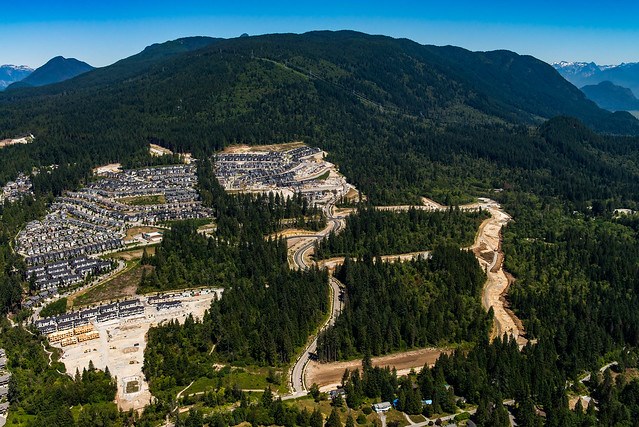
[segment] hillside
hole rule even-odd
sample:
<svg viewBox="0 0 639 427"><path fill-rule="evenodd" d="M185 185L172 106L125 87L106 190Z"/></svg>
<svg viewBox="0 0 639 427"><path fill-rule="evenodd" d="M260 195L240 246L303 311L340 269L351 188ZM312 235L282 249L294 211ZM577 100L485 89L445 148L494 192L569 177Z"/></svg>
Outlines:
<svg viewBox="0 0 639 427"><path fill-rule="evenodd" d="M220 107L220 97L202 99L202 91L213 89L233 96L231 86L253 83L242 79L242 73L255 72L269 80L275 76L289 89L299 90L296 84L310 85L309 89L329 98L331 103L340 102L330 91L358 98L362 104L439 122L494 121L533 123L561 114L574 116L606 131L637 132L639 123L629 117L617 118L599 109L578 90L564 81L550 66L530 56L521 56L508 51L472 52L451 46L441 47L420 45L408 40L343 31L339 32L313 32L300 35L283 34L222 40L194 38L184 40L199 41L193 48L205 48L192 53L190 48L179 50L171 49L171 53L186 52L177 59L165 54L169 44L151 46L142 53L63 85L29 93L30 97L72 91L73 98L97 97L96 102L112 102L103 107L111 111L124 108L107 98L115 92L122 92L124 104L141 104L138 95L142 93L165 114L172 108L160 95L180 91L182 101L191 104L189 113L207 113ZM139 62L143 57L147 64L156 64L152 74L141 76L137 67L128 73L121 72L125 62ZM242 101L258 101L271 93L258 90ZM100 84L116 84L104 95ZM35 72L25 83L31 83L37 76ZM66 105L52 105L57 111ZM224 81L215 81L218 76Z"/></svg>
<svg viewBox="0 0 639 427"><path fill-rule="evenodd" d="M8 86L13 83L19 81L23 79L33 72L33 70L26 66L2 65L0 68L0 91L4 90Z"/></svg>
<svg viewBox="0 0 639 427"><path fill-rule="evenodd" d="M593 101L602 108L612 111L634 111L639 110L639 101L630 89L616 85L609 81L604 81L596 85L588 85L581 88L588 98Z"/></svg>
<svg viewBox="0 0 639 427"><path fill-rule="evenodd" d="M59 56L50 60L45 64L35 70L25 78L9 86L8 89L13 90L22 87L34 87L43 86L64 81L70 79L93 69L93 67L86 63L73 58L66 58Z"/></svg>
<svg viewBox="0 0 639 427"><path fill-rule="evenodd" d="M508 184L503 176L511 175L510 184L547 186L550 181L542 167L551 167L559 173L568 160L546 154L540 139L527 128L555 115L571 115L600 130L615 133L639 133L639 122L627 113L610 113L599 108L548 65L534 58L503 51L476 53L454 47L423 46L408 40L345 31L271 35L224 40L200 38L184 39L149 47L137 55L55 85L16 90L0 95L0 132L7 136L31 132L42 142L24 151L17 149L12 159L0 158L0 181L34 165L70 162L92 165L143 157L149 142L157 142L174 151L192 151L197 158L231 143L266 143L302 140L330 151L333 160L366 194L379 203L417 199L422 194L441 195L455 187L471 193ZM583 171L585 189L592 187L598 178Z"/></svg>

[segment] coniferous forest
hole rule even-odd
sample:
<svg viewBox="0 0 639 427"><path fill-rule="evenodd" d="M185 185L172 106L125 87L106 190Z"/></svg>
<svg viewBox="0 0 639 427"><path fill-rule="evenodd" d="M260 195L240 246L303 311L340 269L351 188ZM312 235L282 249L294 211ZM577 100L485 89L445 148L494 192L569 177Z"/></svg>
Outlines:
<svg viewBox="0 0 639 427"><path fill-rule="evenodd" d="M367 257L360 261L346 260L335 276L346 285L345 307L334 325L321 334L318 343L318 356L321 361L331 361L365 355L375 356L395 351L432 346L438 346L465 341L474 342L486 336L490 330L491 316L484 311L481 305L480 296L485 277L472 252L460 251L458 246L440 246L433 251L431 259L400 263L387 263Z"/></svg>
<svg viewBox="0 0 639 427"><path fill-rule="evenodd" d="M118 161L132 167L167 162L148 156L148 142L159 143L178 152L191 151L199 160L200 193L205 204L215 210L216 233L208 238L197 233L197 223L176 223L155 255L144 260L152 267L139 286L145 292L204 285L224 287L225 293L201 322L163 325L150 331L144 370L158 399L138 421L133 414L119 414L112 403L114 387L109 373L91 369L76 376L59 375L55 356L50 367L39 337L2 321L0 340L15 378L10 386L11 411L37 426L154 424L172 409L173 390L201 376L213 378L212 362L287 366L325 316L329 305L326 273L315 270L299 272L287 268L286 246L281 240L264 238L290 224L317 230L325 226L317 210L298 197L282 200L275 196L230 196L223 193L205 159L216 150L232 143L260 144L301 140L329 151L329 157L366 197L369 205L418 203L424 195L451 206L481 195L497 199L513 219L504 230L505 269L514 275L506 301L524 324L530 344L520 350L512 340L487 341L490 315L482 311L478 299L484 276L471 254L458 250L469 243L482 216L457 212L388 214L361 207L344 232L319 245L319 256L351 255L337 275L347 288L343 315L321 336L320 357L324 360L364 357L362 371L345 375L346 405L355 408L377 399L399 399L400 410L428 415L454 410L457 395L478 407L473 419L481 426L509 425L504 400L520 426L633 426L639 414L638 388L639 306L638 298L639 221L635 215L618 215L615 208L639 208L639 138L621 135L636 134L636 124L622 113L604 113L580 101L579 94L559 79L553 87L542 87L538 97L523 98L536 84L520 76L543 74L542 64L503 52L481 55L481 65L463 51L432 49L380 39L363 50L361 36L345 34L337 38L349 48L333 49L327 34L314 34L307 45L296 47L289 36L211 45L203 40L156 46L114 67L56 86L0 95L0 131L5 138L33 131L35 143L4 148L0 157L0 184L34 170L34 197L0 207L0 312L20 321L30 314L21 310L21 298L28 293L23 261L10 249L15 235L30 220L41 217L54 196L88 181L93 166ZM322 415L275 399L267 391L259 402L221 378L219 387L191 399L217 411L184 415L175 425L234 425L244 421L259 425L322 426ZM400 380L391 369L372 368L368 356L416 347L456 343L469 343L420 373ZM433 259L387 265L375 259L382 254L433 249ZM491 80L491 76L509 76L500 58L518 64L520 88ZM569 410L568 397L589 394L595 403ZM613 361L614 372L597 373L601 367ZM578 115L590 128L578 120L556 114ZM420 406L421 399L433 399L432 405ZM476 77L463 74L467 69L477 70Z"/></svg>
<svg viewBox="0 0 639 427"><path fill-rule="evenodd" d="M372 256L397 254L424 251L443 244L451 244L460 247L466 247L472 244L481 221L489 217L486 212L463 212L457 208L451 208L444 212L430 212L412 208L404 212L392 212L364 207L346 218L346 228L338 234L332 233L316 247L315 258L320 259L341 256L361 257L366 254Z"/></svg>

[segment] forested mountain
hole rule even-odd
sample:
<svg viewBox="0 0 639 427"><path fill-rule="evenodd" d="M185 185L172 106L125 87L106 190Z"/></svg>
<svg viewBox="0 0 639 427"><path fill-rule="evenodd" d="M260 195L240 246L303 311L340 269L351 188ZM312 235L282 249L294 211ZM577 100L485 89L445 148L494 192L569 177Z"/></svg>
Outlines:
<svg viewBox="0 0 639 427"><path fill-rule="evenodd" d="M259 36L226 40L202 38L183 39L149 47L137 55L58 84L0 93L0 138L32 132L39 141L29 147L10 147L0 160L0 183L33 166L65 163L94 164L125 160L145 151L150 140L177 151L192 151L197 157L231 143L286 142L299 139L328 150L336 163L377 204L429 194L444 201L454 187L467 192L508 185L545 185L548 168L563 169L564 158L547 152L542 138L526 126L560 113L579 116L590 125L612 133L632 133L639 130L639 122L626 113L611 113L601 110L545 63L506 51L475 53L452 47L425 46L406 40L345 31ZM369 155L360 157L364 145Z"/></svg>
<svg viewBox="0 0 639 427"><path fill-rule="evenodd" d="M595 102L602 108L612 111L634 111L639 110L639 101L630 89L625 87L619 86L609 81L604 81L596 85L588 85L581 88L588 98Z"/></svg>
<svg viewBox="0 0 639 427"><path fill-rule="evenodd" d="M424 194L448 205L479 195L494 196L514 219L504 230L505 267L515 275L507 297L532 341L521 351L514 342L487 341L489 315L480 307L479 294L484 277L472 254L458 250L481 217L458 218L454 211L424 217L413 212L384 223L384 215L371 210L349 220L349 229L323 246L327 253L354 253L363 259L350 262L337 273L347 287L343 316L321 336L320 353L327 360L455 341L470 343L418 378L419 393L408 380L398 384L391 371L364 367L359 388L367 398L397 398L412 413L413 403L429 397L442 409L452 391L478 406L476 417L480 426L506 423L503 399L514 398L518 425L628 425L637 409L634 386L599 381L587 386L579 382L585 371L596 372L604 362L617 361L621 370L638 368L639 324L638 278L639 228L637 217L617 218L614 208L639 208L639 138L611 133L636 133L638 123L628 115L603 112L544 63L508 52L471 53L460 48L424 46L409 41L349 32L319 32L300 35L274 35L227 40L195 38L151 46L138 55L58 84L0 94L0 137L34 132L34 144L3 148L0 160L0 183L33 166L57 164L58 169L34 177L35 199L3 206L0 224L0 312L19 309L24 266L9 246L17 231L29 220L42 215L51 196L85 181L92 165L113 161L137 162L148 157L148 143L154 140L176 151L192 151L198 159L230 143L274 143L300 139L323 148L373 204L417 202ZM217 229L214 239L199 235L193 224L177 224L148 263L156 269L141 284L155 290L199 284L224 284L226 292L201 322L165 325L149 333L147 372L153 388L169 394L175 384L185 385L202 374L200 363L218 357L227 363L289 364L328 309L327 276L319 270L289 271L285 242L264 240L288 217L303 219L315 213L297 199L226 195L214 179L209 162L200 162L200 192L205 203L215 209ZM371 260L387 247L403 250L449 241L435 248L432 260L390 265ZM566 400L567 384L571 393L592 392L602 412L569 412ZM245 401L235 412L233 425L251 418ZM159 420L174 406L166 396L156 405ZM443 238L406 238L430 227ZM51 384L46 406L57 402L56 388ZM57 407L65 409L81 400L74 395ZM241 391L223 402L243 400ZM15 332L14 347L25 341Z"/></svg>
<svg viewBox="0 0 639 427"><path fill-rule="evenodd" d="M93 69L93 67L86 63L73 58L66 58L58 56L53 58L43 65L35 70L23 79L9 86L7 89L11 90L22 87L32 87L43 86L64 81L70 79Z"/></svg>
<svg viewBox="0 0 639 427"><path fill-rule="evenodd" d="M140 54L68 82L39 90L13 91L0 97L6 117L1 126L2 132L19 133L29 129L51 142L61 139L59 127L68 127L73 119L75 131L95 137L97 146L113 141L120 146L127 141L156 137L188 149L195 149L192 135L206 135L221 142L246 139L251 134L258 137L267 132L260 117L268 116L275 120L275 135L288 139L296 135L312 135L311 119L326 127L326 118L316 110L321 107L339 111L347 103L369 114L379 111L431 122L518 122L531 123L560 114L576 116L597 127L611 131L639 131L639 123L628 116L616 116L601 110L545 63L528 56L521 56L508 51L472 52L459 48L420 45L411 41L345 31L271 35L224 40L196 38L150 47ZM235 128L240 119L254 123L250 132L240 133ZM188 120L190 132L180 132ZM44 116L56 111L56 120ZM130 66L142 61L149 67ZM122 143L119 136L128 135Z"/></svg>

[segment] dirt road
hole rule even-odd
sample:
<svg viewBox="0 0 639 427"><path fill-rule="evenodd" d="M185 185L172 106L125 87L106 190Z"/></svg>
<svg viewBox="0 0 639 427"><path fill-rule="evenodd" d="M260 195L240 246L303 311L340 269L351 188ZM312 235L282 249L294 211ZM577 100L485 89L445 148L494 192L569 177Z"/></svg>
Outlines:
<svg viewBox="0 0 639 427"><path fill-rule="evenodd" d="M504 256L501 247L501 234L503 226L512 218L503 211L498 203L489 199L479 199L479 202L461 206L462 210L474 210L481 209L490 213L490 217L480 225L473 245L468 249L472 250L481 266L487 272L487 280L482 290L482 305L487 311L492 307L494 314L494 322L490 339L507 334L515 338L520 346L526 345L525 331L521 322L508 307L505 297L509 285L509 281L503 269ZM340 383L345 368L356 369L361 365L361 361L327 363L321 364L301 357L293 368L291 378L294 397L305 393L305 385L316 383L327 390ZM372 359L375 366L393 366L400 371L423 367L424 363L433 364L445 349L422 349ZM323 232L321 236L308 236L291 245L291 261L299 268L306 268L313 263L308 257L313 248L314 241L324 236ZM422 206L402 206L380 207L384 210L402 211L412 208L431 210L444 210L448 208L424 197ZM421 256L428 256L428 252L383 256L384 261L406 260ZM319 266L332 271L338 263L343 262L343 258L335 258L318 262ZM303 355L309 354L307 348Z"/></svg>
<svg viewBox="0 0 639 427"><path fill-rule="evenodd" d="M509 281L503 268L504 255L501 246L503 226L510 220L510 216L497 207L492 207L488 209L492 217L482 223L472 249L478 261L487 274L487 279L482 292L482 304L486 310L493 309L494 315L494 323L491 335L491 339L507 334L515 338L521 347L527 343L522 323L508 307L505 297L509 285Z"/></svg>

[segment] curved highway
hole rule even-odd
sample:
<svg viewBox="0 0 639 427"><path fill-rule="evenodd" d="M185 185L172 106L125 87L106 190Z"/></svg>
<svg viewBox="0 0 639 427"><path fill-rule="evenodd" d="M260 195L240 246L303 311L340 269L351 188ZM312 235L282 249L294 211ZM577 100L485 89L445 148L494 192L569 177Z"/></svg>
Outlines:
<svg viewBox="0 0 639 427"><path fill-rule="evenodd" d="M331 233L340 231L342 227L342 219L333 216L333 203L329 203L324 209L328 224L326 228L316 235L291 236L291 238L307 238L309 241L299 246L294 252L293 259L296 266L300 269L308 269L310 266L306 263L305 258L308 252L313 249L316 242ZM284 399L289 399L307 395L307 388L305 382L305 370L312 356L317 351L317 338L318 334L316 334L292 367L290 371L290 383L292 394L284 397ZM330 276L329 281L331 292L331 307L330 316L320 329L321 331L333 324L341 311L341 301L339 297L344 286L334 277Z"/></svg>
<svg viewBox="0 0 639 427"><path fill-rule="evenodd" d="M290 236L289 238L309 239L297 247L293 255L293 263L300 269L306 269L310 267L306 261L307 253L313 249L316 242L324 238L331 232L339 232L343 227L343 218L333 217L333 204L329 204L324 209L328 224L326 228L317 234ZM282 399L290 399L306 395L308 390L305 383L305 372L312 355L317 351L317 334L304 350L289 372L292 393ZM501 209L498 203L488 199L480 199L481 202L459 207L463 210L475 210L479 209L488 210L491 214L491 220L497 231L501 231L501 227L511 218ZM343 286L335 277L330 276L330 284L332 296L331 311L329 318L322 327L320 331L333 324L341 309L341 302L339 298ZM486 262L489 273L499 260L498 254L499 248L495 246L494 250L492 262ZM492 305L495 309L499 308L489 302L486 286L484 286L482 298L487 311ZM433 210L440 210L447 209L447 207L430 203L418 208ZM396 206L384 208L395 210L407 210L415 206ZM472 246L477 246L483 237L484 227L480 227L476 243ZM511 328L520 339L523 335L522 331ZM501 324L496 324L497 332L502 330Z"/></svg>

